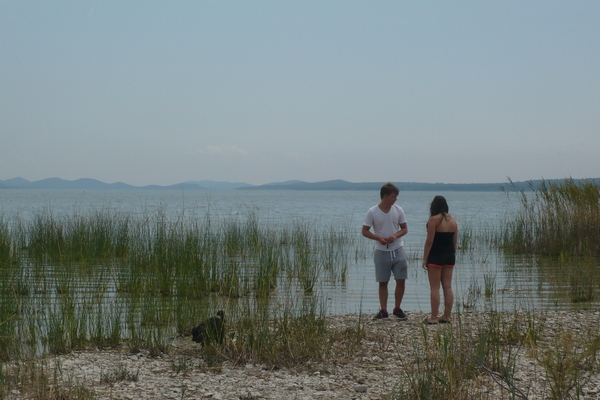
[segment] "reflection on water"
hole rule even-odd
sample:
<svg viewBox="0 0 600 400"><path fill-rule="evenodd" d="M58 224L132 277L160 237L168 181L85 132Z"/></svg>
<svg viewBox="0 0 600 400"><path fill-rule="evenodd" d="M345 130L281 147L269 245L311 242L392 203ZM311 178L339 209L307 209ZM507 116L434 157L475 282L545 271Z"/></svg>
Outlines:
<svg viewBox="0 0 600 400"><path fill-rule="evenodd" d="M455 295L455 306L460 310L526 310L543 309L547 310L594 309L600 305L597 280L593 283L587 282L582 284L578 291L594 292L595 300L573 301L571 281L551 279L547 274L548 268L541 267L536 259L524 258L507 260L501 254L492 254L486 263L480 263L473 259L473 254L463 254L458 258L453 280L453 287ZM374 280L374 269L372 263L367 262L352 265L349 269L348 285L343 288L327 286L321 288L328 300L330 314L339 315L362 312L375 313L379 306L377 286ZM410 271L402 306L407 311L429 311L429 285L426 272L418 266L415 259ZM394 283L391 281L389 304L392 304ZM596 262L595 273L596 278L600 273L600 267ZM560 270L563 266L553 265L554 270Z"/></svg>

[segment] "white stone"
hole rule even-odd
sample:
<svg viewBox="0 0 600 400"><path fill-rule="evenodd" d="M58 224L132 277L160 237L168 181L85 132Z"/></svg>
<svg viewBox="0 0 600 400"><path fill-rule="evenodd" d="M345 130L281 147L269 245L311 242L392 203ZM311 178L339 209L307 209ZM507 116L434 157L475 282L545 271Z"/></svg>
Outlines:
<svg viewBox="0 0 600 400"><path fill-rule="evenodd" d="M354 389L356 392L361 393L366 393L368 389L368 386L366 385L356 385Z"/></svg>

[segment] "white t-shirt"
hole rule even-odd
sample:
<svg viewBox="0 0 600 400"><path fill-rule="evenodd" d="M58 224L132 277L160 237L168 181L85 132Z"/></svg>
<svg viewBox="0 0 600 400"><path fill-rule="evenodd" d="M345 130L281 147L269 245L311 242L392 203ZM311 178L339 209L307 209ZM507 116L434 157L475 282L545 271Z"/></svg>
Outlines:
<svg viewBox="0 0 600 400"><path fill-rule="evenodd" d="M373 229L374 234L381 237L386 238L396 233L401 230L400 225L407 222L403 209L394 203L388 213L384 213L377 204L369 209L365 217L363 225ZM404 245L403 238L399 238L392 243L384 246L377 241L375 241L375 247L377 250L390 251L396 250Z"/></svg>

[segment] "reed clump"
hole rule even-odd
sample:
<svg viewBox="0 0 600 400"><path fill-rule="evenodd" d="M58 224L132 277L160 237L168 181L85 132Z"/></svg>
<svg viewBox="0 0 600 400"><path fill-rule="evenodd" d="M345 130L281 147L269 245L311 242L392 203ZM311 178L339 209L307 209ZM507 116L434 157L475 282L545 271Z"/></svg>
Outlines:
<svg viewBox="0 0 600 400"><path fill-rule="evenodd" d="M8 225L4 219L0 217L0 266L6 265L10 263L13 257L13 246Z"/></svg>
<svg viewBox="0 0 600 400"><path fill-rule="evenodd" d="M517 192L520 207L515 214L506 223L499 242L503 248L515 254L530 254L544 256L594 256L600 253L600 183L590 180L576 182L572 178L557 182L542 181L538 187L529 192L522 190Z"/></svg>
<svg viewBox="0 0 600 400"><path fill-rule="evenodd" d="M599 259L600 249L600 183L592 180L578 181L571 179L555 182L542 181L537 188L532 187L532 192L517 191L520 207L514 215L506 222L505 227L499 234L498 243L506 252L517 255L529 255L532 259L531 263L544 272L539 276L551 282L551 287L560 288L560 293L567 293L572 303L592 301L597 298L598 284L600 277Z"/></svg>
<svg viewBox="0 0 600 400"><path fill-rule="evenodd" d="M247 303L240 311L233 311L233 322L226 322L227 332L227 339L220 351L222 356L237 363L251 362L268 365L272 367L288 367L311 360L317 361L322 359L327 355L330 348L330 333L326 328L326 320L324 308L314 297L306 297L296 302L288 302L276 305L270 309L260 304L262 301L252 304Z"/></svg>

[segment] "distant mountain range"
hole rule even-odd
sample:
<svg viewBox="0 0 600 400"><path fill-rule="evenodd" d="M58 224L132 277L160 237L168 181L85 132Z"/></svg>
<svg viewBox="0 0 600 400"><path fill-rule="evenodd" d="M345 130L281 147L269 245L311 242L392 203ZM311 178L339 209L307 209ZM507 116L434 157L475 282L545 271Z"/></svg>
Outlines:
<svg viewBox="0 0 600 400"><path fill-rule="evenodd" d="M343 190L359 190L378 191L385 182L369 182L355 183L342 180L333 180L311 183L300 181L292 181L280 183L274 183L257 186L247 186L239 189L246 190ZM498 183L480 184L455 184L433 183L403 182L393 182L398 186L400 190L409 191L498 191L502 185Z"/></svg>
<svg viewBox="0 0 600 400"><path fill-rule="evenodd" d="M140 186L134 186L120 182L114 183L105 183L94 179L84 178L71 181L58 178L50 178L32 182L22 178L16 178L7 180L0 180L0 189L39 189L50 190L54 189L65 190L120 190L125 189L134 190L333 190L337 191L354 190L361 190L378 191L385 182L369 182L355 183L342 180L334 180L310 183L302 181L296 181L276 182L257 186L245 183L233 183L207 180L201 181L191 181L165 186L154 185ZM497 191L503 188L507 190L529 190L538 186L543 180L533 180L522 182L457 184L406 182L394 182L401 191ZM589 179L590 180L600 183L600 178ZM563 179L557 180L546 180L546 182L557 182Z"/></svg>
<svg viewBox="0 0 600 400"><path fill-rule="evenodd" d="M207 180L205 181L192 181L166 186L153 185L141 186L135 186L120 182L114 183L105 183L94 179L84 178L71 181L58 178L50 178L32 182L21 178L15 178L7 180L0 180L0 189L57 189L66 190L70 189L81 190L104 190L133 189L159 190L230 190L252 185L241 183L220 182Z"/></svg>

